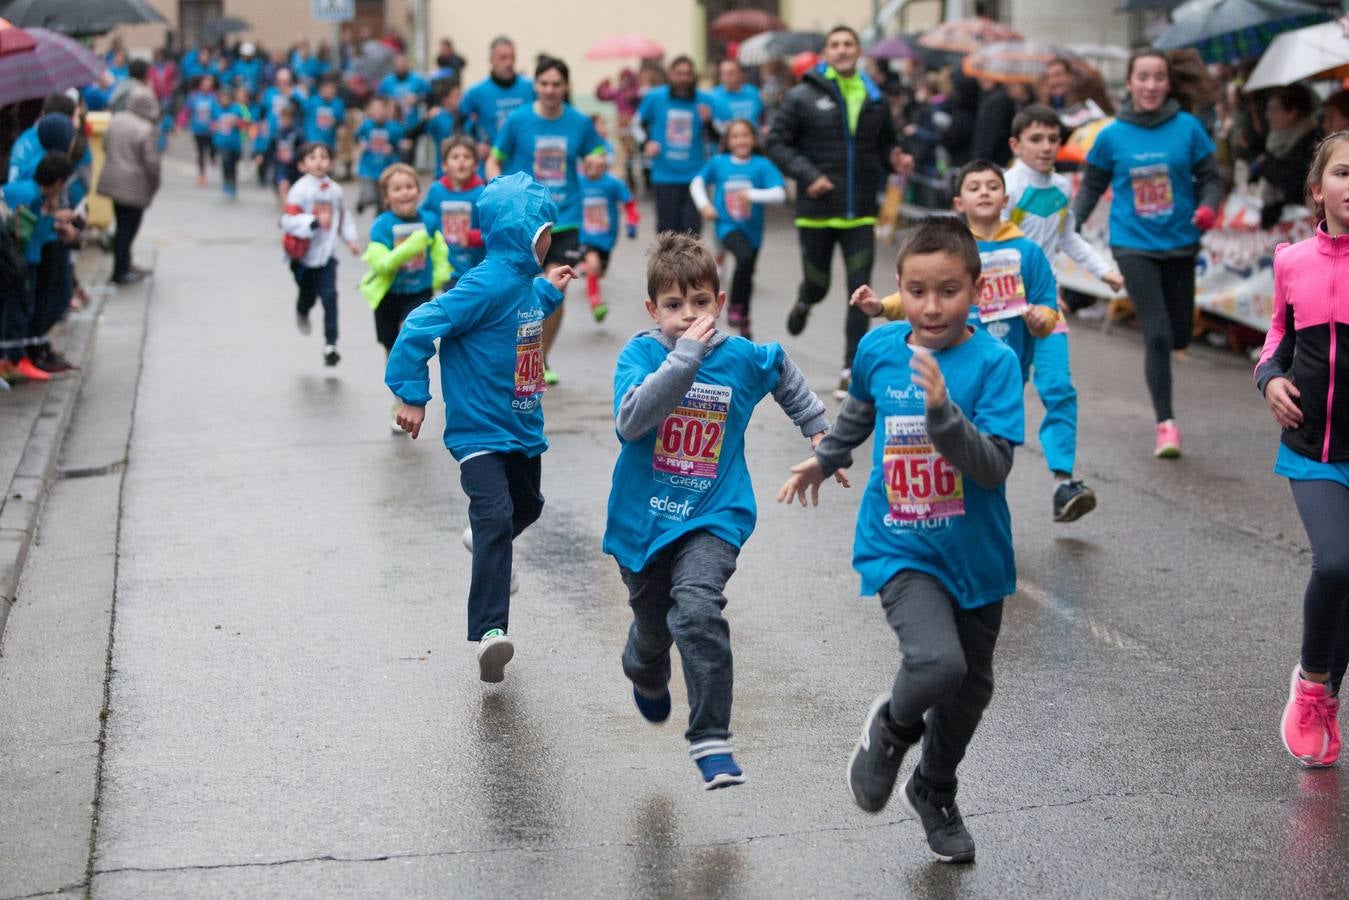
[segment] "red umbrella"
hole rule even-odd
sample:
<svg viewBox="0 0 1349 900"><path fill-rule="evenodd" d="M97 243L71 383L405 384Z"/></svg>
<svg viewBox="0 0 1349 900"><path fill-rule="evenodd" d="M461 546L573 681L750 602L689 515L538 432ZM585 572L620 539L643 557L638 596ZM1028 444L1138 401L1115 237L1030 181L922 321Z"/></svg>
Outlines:
<svg viewBox="0 0 1349 900"><path fill-rule="evenodd" d="M767 11L758 9L738 9L726 12L718 16L710 23L709 30L712 36L723 41L740 41L766 31L786 31L788 26L781 18Z"/></svg>
<svg viewBox="0 0 1349 900"><path fill-rule="evenodd" d="M37 43L35 39L23 30L14 26L5 19L0 18L0 56L21 52L34 49Z"/></svg>
<svg viewBox="0 0 1349 900"><path fill-rule="evenodd" d="M641 59L658 58L664 56L664 50L661 45L650 39L638 34L621 34L605 38L596 43L586 52L585 57L590 60L623 59L637 58Z"/></svg>
<svg viewBox="0 0 1349 900"><path fill-rule="evenodd" d="M1024 39L1022 35L1009 27L989 19L980 17L943 23L925 34L919 40L919 44L928 49L952 53L969 54L985 44L1002 41L1016 41Z"/></svg>
<svg viewBox="0 0 1349 900"><path fill-rule="evenodd" d="M0 106L24 100L39 98L74 87L79 87L95 82L105 70L105 64L89 50L64 35L35 27L23 30L35 41L35 46L29 50L0 55Z"/></svg>

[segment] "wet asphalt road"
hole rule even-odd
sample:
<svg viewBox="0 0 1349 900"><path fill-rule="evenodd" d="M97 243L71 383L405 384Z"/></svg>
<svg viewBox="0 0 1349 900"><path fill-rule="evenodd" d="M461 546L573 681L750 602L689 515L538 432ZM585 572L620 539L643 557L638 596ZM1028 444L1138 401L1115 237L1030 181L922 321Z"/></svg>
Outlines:
<svg viewBox="0 0 1349 900"><path fill-rule="evenodd" d="M1296 652L1300 597L1310 557L1285 484L1270 473L1277 434L1240 357L1200 349L1177 373L1177 405L1188 455L1176 464L1154 461L1137 335L1077 326L1072 351L1082 405L1081 474L1099 493L1099 510L1072 526L1050 521L1051 484L1033 436L1018 454L1010 486L1022 591L1006 605L994 700L962 771L961 805L979 847L976 865L955 869L932 862L918 827L897 804L873 817L852 807L843 768L869 700L893 679L898 651L874 599L858 599L849 550L866 453L850 493L829 485L817 510L778 508L773 494L808 446L770 401L759 410L747 446L761 517L728 590L737 679L733 731L748 784L708 794L698 789L681 734L686 707L676 678L674 717L662 728L639 719L617 662L629 617L615 564L598 549L616 440L609 415L611 366L626 337L644 325L642 242L623 242L606 283L611 319L595 327L576 288L554 362L564 381L547 396L546 513L516 546L521 587L511 617L517 655L502 686L481 685L463 632L469 558L458 542L467 514L454 463L438 440L444 408L434 403L422 440L393 436L371 317L355 287L361 266L342 251L342 365L324 369L318 335L299 337L270 202L250 188L237 205L194 187L177 162L143 232L158 247L158 265L122 507L108 727L92 883L93 897L847 896L1328 895L1349 891L1348 821L1339 771L1300 772L1277 741L1277 719ZM759 270L755 337L783 342L821 393L834 388L842 345L842 284L797 340L781 325L799 273L786 217L775 217ZM891 252L881 251L876 283L889 283Z"/></svg>

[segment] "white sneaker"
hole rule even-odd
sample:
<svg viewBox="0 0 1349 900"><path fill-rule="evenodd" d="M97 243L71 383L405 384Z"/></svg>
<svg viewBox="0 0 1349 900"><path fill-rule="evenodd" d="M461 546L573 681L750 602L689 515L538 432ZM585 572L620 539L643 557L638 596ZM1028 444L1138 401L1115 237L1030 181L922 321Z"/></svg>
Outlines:
<svg viewBox="0 0 1349 900"><path fill-rule="evenodd" d="M513 642L503 633L494 629L480 640L477 655L481 681L489 683L498 683L504 680L504 667L513 657L514 651Z"/></svg>
<svg viewBox="0 0 1349 900"><path fill-rule="evenodd" d="M851 377L851 368L841 370L839 383L833 394L834 398L838 400L845 400L849 393Z"/></svg>
<svg viewBox="0 0 1349 900"><path fill-rule="evenodd" d="M470 526L465 528L462 534L461 539L463 545L468 552L472 553L473 549L473 534ZM518 578L515 572L512 569L510 583L510 593L513 597L518 591L519 587Z"/></svg>

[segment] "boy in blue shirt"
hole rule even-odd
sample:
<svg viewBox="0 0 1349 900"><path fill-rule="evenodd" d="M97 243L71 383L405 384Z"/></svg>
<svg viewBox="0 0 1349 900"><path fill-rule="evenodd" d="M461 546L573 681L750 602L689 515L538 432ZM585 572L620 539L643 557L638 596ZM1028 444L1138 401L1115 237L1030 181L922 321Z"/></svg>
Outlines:
<svg viewBox="0 0 1349 900"><path fill-rule="evenodd" d="M435 219L448 247L449 262L452 268L450 285L484 258L486 254L475 204L486 185L477 174L476 145L472 139L463 134L446 139L442 147L440 164L444 174L432 182L420 207Z"/></svg>
<svg viewBox="0 0 1349 900"><path fill-rule="evenodd" d="M245 105L235 100L229 88L221 86L212 109L212 143L221 160L222 172L222 189L231 200L237 196L237 175L238 163L243 151L242 135L251 119L251 115Z"/></svg>
<svg viewBox="0 0 1349 900"><path fill-rule="evenodd" d="M357 215L361 214L367 206L374 206L380 212L384 211L384 201L378 186L379 179L386 167L399 160L398 148L404 134L402 126L389 118L389 102L385 97L376 96L369 101L366 108L366 118L356 130L357 173L361 181L361 188L356 207Z"/></svg>
<svg viewBox="0 0 1349 900"><path fill-rule="evenodd" d="M541 402L544 389L541 339L543 319L563 300L563 289L576 273L568 266L555 267L546 278L536 278L551 241L551 227L558 214L547 190L522 173L498 178L484 190L477 204L488 253L482 262L463 276L454 288L416 309L406 319L388 361L385 382L402 403L396 421L415 439L419 433L430 396L427 360L439 350L442 389L446 405L445 445L460 464L461 484L468 498L473 565L468 602L468 640L478 642L477 658L481 681L500 682L515 647L507 636L513 540L539 517L545 500L540 492L540 456L547 448Z"/></svg>
<svg viewBox="0 0 1349 900"><path fill-rule="evenodd" d="M632 123L633 136L643 148L644 157L652 160L651 176L657 211L657 231L683 231L696 235L701 232L701 218L688 192L688 186L701 169L707 157L704 136L712 117L712 97L698 89L692 59L680 55L669 65L669 84L652 88L642 99Z"/></svg>
<svg viewBox="0 0 1349 900"><path fill-rule="evenodd" d="M580 182L582 198L581 253L584 264L589 305L596 322L602 322L609 311L601 296L600 279L606 274L610 256L617 239L619 227L618 211L621 204L624 209L627 235L631 240L636 238L640 215L635 201L626 184L608 172L608 159L596 154L583 159L583 177Z"/></svg>
<svg viewBox="0 0 1349 900"><path fill-rule="evenodd" d="M634 615L622 661L639 713L653 724L665 721L670 713L671 643L679 647L690 706L686 738L706 790L744 782L729 742L732 698L732 659L723 588L734 573L738 550L754 529L757 508L744 456L744 434L755 406L769 393L814 444L829 429L824 406L778 343L762 345L717 331L715 322L725 302L711 253L695 237L679 233L661 233L651 253L647 273L647 309L656 326L633 337L619 355L614 380L614 412L621 449L613 476L603 550L616 557Z"/></svg>
<svg viewBox="0 0 1349 900"><path fill-rule="evenodd" d="M324 76L320 82L318 92L304 101L304 127L306 143L314 142L326 144L335 154L338 144L338 132L345 118L346 110L344 102L337 97L338 77L331 74Z"/></svg>
<svg viewBox="0 0 1349 900"><path fill-rule="evenodd" d="M955 218L934 218L910 228L898 252L897 279L907 320L870 331L859 344L848 394L832 429L808 460L796 465L778 500L818 503L818 488L828 474L851 465L853 450L874 434L873 465L857 517L853 566L860 573L862 594L877 594L902 649L900 668L890 691L874 700L847 768L851 798L865 811L877 813L889 802L905 752L922 739L921 759L902 789L902 800L924 828L930 849L944 862L971 862L976 848L956 806L957 769L993 692L993 651L1001 624L1003 599L1016 591L1016 577L1010 518L1003 487L1024 432L1022 382L1016 357L1005 345L968 322L981 290L981 256L969 231Z"/></svg>

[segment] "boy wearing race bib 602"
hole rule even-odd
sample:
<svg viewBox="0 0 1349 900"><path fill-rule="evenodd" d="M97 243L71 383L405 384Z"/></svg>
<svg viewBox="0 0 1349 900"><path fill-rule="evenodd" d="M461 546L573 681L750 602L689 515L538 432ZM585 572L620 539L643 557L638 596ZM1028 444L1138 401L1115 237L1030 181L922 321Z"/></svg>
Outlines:
<svg viewBox="0 0 1349 900"><path fill-rule="evenodd" d="M811 458L795 466L777 499L818 502L818 487L829 474L852 465L852 451L874 435L873 465L858 515L853 563L864 595L879 594L887 622L899 639L903 659L891 689L873 702L847 772L850 795L861 809L876 814L889 802L906 750L922 740L921 759L902 789L903 801L925 830L929 847L943 862L972 862L976 848L956 806L957 769L993 691L992 658L1001 623L1003 599L1016 591L1016 577L1010 517L1003 487L1024 432L1023 385L1016 356L1008 347L968 321L982 289L980 253L968 229L955 219L938 217L910 229L898 252L898 279L906 320L873 330L862 339L855 358L849 390L835 424Z"/></svg>
<svg viewBox="0 0 1349 900"><path fill-rule="evenodd" d="M614 382L615 423L622 447L613 476L603 548L617 560L634 615L622 661L639 713L651 723L665 722L670 713L671 643L679 647L690 706L687 737L705 789L720 788L745 781L731 748L732 662L729 627L723 616L725 585L735 570L737 553L754 528L757 509L744 457L744 434L755 406L769 393L813 443L821 439L828 426L824 406L778 343L761 345L716 331L715 322L725 302L711 252L690 234L663 232L649 259L647 309L657 326L634 336L619 355Z"/></svg>

